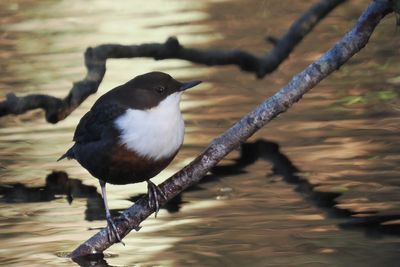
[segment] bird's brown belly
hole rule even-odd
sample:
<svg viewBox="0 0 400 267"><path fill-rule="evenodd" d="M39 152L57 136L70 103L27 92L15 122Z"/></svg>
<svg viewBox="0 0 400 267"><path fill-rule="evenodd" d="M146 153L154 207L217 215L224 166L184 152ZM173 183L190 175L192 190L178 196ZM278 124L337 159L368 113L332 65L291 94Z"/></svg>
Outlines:
<svg viewBox="0 0 400 267"><path fill-rule="evenodd" d="M150 179L155 176L163 170L172 161L176 154L178 150L170 156L168 157L157 160L154 160L143 157L132 151L128 150L125 146L117 145L112 149L110 156L110 162L106 165L108 165L108 174L105 180L107 183L116 184L125 184L142 182Z"/></svg>

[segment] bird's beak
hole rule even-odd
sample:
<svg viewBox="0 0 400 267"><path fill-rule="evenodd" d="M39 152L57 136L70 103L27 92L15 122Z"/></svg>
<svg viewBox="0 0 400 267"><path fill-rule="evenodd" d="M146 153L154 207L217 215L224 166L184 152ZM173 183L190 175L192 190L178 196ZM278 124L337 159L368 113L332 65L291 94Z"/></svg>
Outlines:
<svg viewBox="0 0 400 267"><path fill-rule="evenodd" d="M184 91L197 85L201 83L203 81L195 80L194 81L186 82L187 83L182 83L179 89L179 91Z"/></svg>

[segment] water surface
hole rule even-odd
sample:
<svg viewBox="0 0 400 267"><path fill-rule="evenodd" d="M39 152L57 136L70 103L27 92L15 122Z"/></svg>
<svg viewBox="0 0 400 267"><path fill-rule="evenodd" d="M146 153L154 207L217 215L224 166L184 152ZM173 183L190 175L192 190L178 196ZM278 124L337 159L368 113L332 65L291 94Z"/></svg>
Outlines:
<svg viewBox="0 0 400 267"><path fill-rule="evenodd" d="M398 75L399 37L396 31L394 16L388 16L379 26L365 49L309 93L296 105L253 136L241 151L232 152L200 185L186 192L161 211L157 219L151 218L143 222L141 231L129 234L125 239L126 247L116 245L109 249L110 257L99 263L112 266L307 266L397 266L399 258L400 174ZM169 168L154 179L157 184L185 165L206 147L209 142L264 99L286 84L292 76L316 59L348 30L369 1L359 0L348 3L338 8L318 25L276 72L262 80L256 80L252 74L242 72L235 67L206 67L177 60L155 61L151 59L111 60L107 62L107 72L97 94L92 96L65 120L55 125L46 124L40 111L0 118L0 210L0 266L77 266L73 262L58 255L69 252L96 232L91 229L105 225L101 198L96 180L74 161L55 161L70 145L74 129L80 118L101 94L135 76L153 70L165 71L181 80L201 79L205 83L184 95L182 106L186 123L185 145ZM262 54L272 48L264 39L267 35L280 36L300 14L316 1L165 1L49 1L14 0L0 2L0 89L2 96L11 91L21 96L28 93L44 93L64 97L74 81L81 79L85 72L82 62L82 53L87 47L105 43L137 44L147 42L162 42L175 34L184 45L201 48L242 49ZM109 204L115 213L130 206L136 197L146 191L145 184L108 187Z"/></svg>

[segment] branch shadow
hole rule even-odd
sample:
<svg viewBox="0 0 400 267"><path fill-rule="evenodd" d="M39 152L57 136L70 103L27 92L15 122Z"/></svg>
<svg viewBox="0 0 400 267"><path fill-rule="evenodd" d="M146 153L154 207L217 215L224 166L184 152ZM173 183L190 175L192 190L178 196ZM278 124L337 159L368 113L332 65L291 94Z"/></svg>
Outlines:
<svg viewBox="0 0 400 267"><path fill-rule="evenodd" d="M338 192L318 191L318 187L322 184L311 184L308 179L302 177L298 174L300 171L291 161L286 155L281 152L278 144L264 139L261 139L254 142L247 142L242 144L240 148L240 155L232 164L215 166L200 182L199 184L189 188L182 193L178 195L163 208L171 213L178 212L184 203L182 195L189 191L202 190L201 184L215 182L224 177L246 173L245 168L260 160L272 163L272 175L280 176L286 183L293 186L295 191L299 193L304 199L324 212L329 217L343 219L345 220L337 225L342 229L357 230L362 230L368 236L372 238L379 238L385 235L400 235L400 224L390 224L390 222L400 219L400 214L378 214L379 211L364 213L355 212L349 209L341 208L338 204L337 199L343 194ZM131 197L129 200L134 202L144 195L142 194Z"/></svg>
<svg viewBox="0 0 400 267"><path fill-rule="evenodd" d="M7 203L25 203L46 202L64 198L71 205L75 197L86 199L85 220L90 221L101 220L105 220L104 205L101 194L97 192L97 187L83 184L81 180L74 178L70 178L66 172L62 171L52 171L45 179L45 186L30 187L20 183L0 184L0 201ZM122 210L113 209L111 212L113 216L117 216Z"/></svg>
<svg viewBox="0 0 400 267"><path fill-rule="evenodd" d="M378 214L378 211L366 214L339 207L337 200L343 193L334 192L318 191L319 184L312 184L305 178L298 175L299 170L286 155L281 152L278 144L264 139L241 144L239 157L231 164L215 166L198 184L189 188L170 201L162 208L171 213L179 212L181 208L185 203L183 196L186 192L204 189L200 185L207 183L214 183L225 177L238 175L248 172L244 169L260 160L270 162L272 166L272 175L280 176L288 184L294 186L294 190L300 194L303 198L322 210L330 217L347 219L338 225L343 229L364 230L366 234L372 237L378 237L382 235L400 235L400 225L387 223L392 221L400 219L400 214ZM65 198L67 202L71 204L74 198L85 198L87 201L85 213L85 221L105 220L103 201L95 186L85 185L81 180L69 177L65 171L53 171L46 177L44 186L30 187L20 183L6 184L0 184L0 201L7 203L26 203L51 201L56 199ZM128 199L133 202L142 197L143 193L133 196ZM118 216L122 209L111 209L112 216Z"/></svg>
<svg viewBox="0 0 400 267"><path fill-rule="evenodd" d="M254 142L248 142L241 145L240 156L232 165L216 166L213 170L214 174L222 175L229 173L235 170L242 171L246 167L260 160L269 161L272 165L272 173L281 177L287 183L294 186L294 191L298 192L304 199L320 209L329 217L343 219L345 220L337 225L342 229L355 230L362 230L369 238L379 238L385 235L400 235L400 223L389 224L400 219L400 214L396 213L390 214L378 214L379 211L364 213L357 212L338 206L337 198L343 193L335 192L318 191L318 187L322 184L311 184L309 180L298 175L299 170L290 160L286 155L281 152L277 143L261 139Z"/></svg>
<svg viewBox="0 0 400 267"><path fill-rule="evenodd" d="M1 201L8 203L21 203L44 202L62 198L64 196L69 204L71 204L74 197L90 198L98 195L96 187L84 185L79 179L70 178L66 172L60 171L53 171L47 175L44 186L33 187L29 187L21 183L0 184L0 189Z"/></svg>
<svg viewBox="0 0 400 267"><path fill-rule="evenodd" d="M299 175L300 170L291 161L286 155L281 152L278 143L261 139L254 142L246 142L241 145L239 157L230 164L216 166L201 180L200 184L191 187L171 200L162 208L171 213L179 212L184 203L184 194L189 191L204 190L201 185L207 183L214 183L225 177L247 173L245 168L260 160L272 163L272 170L268 170L266 178L272 175L280 176L284 182L294 187L294 191L298 192L305 200L322 210L329 217L344 219L338 225L341 229L350 230L361 230L368 236L372 238L380 238L386 235L400 236L400 225L392 222L400 219L400 214L378 214L378 211L367 213L358 213L349 209L341 208L338 204L337 198L343 193L334 192L318 191L319 184L311 184L309 180ZM105 220L103 199L95 186L84 185L81 180L69 177L67 173L62 171L54 171L47 175L45 185L37 187L28 187L20 183L8 184L0 184L0 201L8 203L41 202L51 201L56 199L65 198L67 202L71 204L74 198L87 198L85 214L86 221ZM103 256L97 257L93 256L89 258L76 259L78 264L82 266L109 266ZM128 200L133 202L140 198L143 194L131 196ZM112 209L112 216L117 216L122 210Z"/></svg>

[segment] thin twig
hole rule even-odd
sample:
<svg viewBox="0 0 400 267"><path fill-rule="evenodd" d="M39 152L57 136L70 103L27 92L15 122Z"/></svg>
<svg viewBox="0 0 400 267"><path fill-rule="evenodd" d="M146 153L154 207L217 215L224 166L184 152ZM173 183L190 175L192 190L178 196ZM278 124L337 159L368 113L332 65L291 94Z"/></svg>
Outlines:
<svg viewBox="0 0 400 267"><path fill-rule="evenodd" d="M373 1L369 7L365 10L351 31L347 34L318 60L310 65L303 71L298 74L283 88L274 95L265 101L244 117L224 133L213 141L204 152L188 165L160 185L167 199L158 199L161 206L191 185L195 184L214 166L226 155L241 143L247 139L259 129L278 115L284 112L300 99L303 95L331 73L336 70L366 45L374 29L383 17L393 10L389 0ZM140 199L132 206L123 212L124 220L118 220L116 225L119 236L124 237L133 229L139 229L140 223L154 212L154 207L148 204L147 196ZM116 240L108 241L107 232L103 229L73 251L70 257L75 258L96 252L100 253L112 245Z"/></svg>
<svg viewBox="0 0 400 267"><path fill-rule="evenodd" d="M180 59L210 66L221 65L236 65L244 71L255 73L258 78L262 78L267 74L273 72L288 56L304 37L308 33L313 29L318 22L337 6L346 0L320 0L307 11L295 22L291 26L288 31L281 39L277 40L273 49L264 56L259 57L243 50L236 50L226 51L209 49L205 50L183 47L174 36L170 38L164 43L153 43L129 46L114 44L106 44L87 49L84 56L87 73L86 77L82 80L75 83L69 93L63 100L52 96L44 95L30 95L23 97L18 97L11 93L7 96L6 100L0 102L0 116L12 114L21 114L33 109L42 108L45 112L46 120L51 123L56 123L70 115L89 95L96 93L106 71L106 60L112 58L131 58L144 57L153 58L157 60L172 59Z"/></svg>

